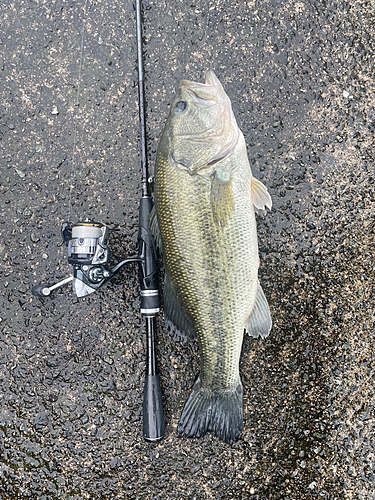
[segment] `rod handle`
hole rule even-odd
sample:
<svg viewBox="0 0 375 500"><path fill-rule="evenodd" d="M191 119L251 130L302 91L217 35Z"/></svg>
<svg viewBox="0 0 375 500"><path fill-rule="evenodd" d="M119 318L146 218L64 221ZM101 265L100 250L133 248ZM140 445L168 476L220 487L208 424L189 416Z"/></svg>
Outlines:
<svg viewBox="0 0 375 500"><path fill-rule="evenodd" d="M146 373L144 390L143 411L143 432L145 440L151 442L159 442L164 436L165 431L163 406L161 389L160 385L159 374L150 375Z"/></svg>

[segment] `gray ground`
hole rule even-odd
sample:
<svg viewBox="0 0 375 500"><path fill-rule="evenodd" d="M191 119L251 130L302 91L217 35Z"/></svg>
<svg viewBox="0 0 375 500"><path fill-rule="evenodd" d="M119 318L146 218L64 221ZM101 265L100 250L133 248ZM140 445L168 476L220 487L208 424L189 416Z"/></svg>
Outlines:
<svg viewBox="0 0 375 500"><path fill-rule="evenodd" d="M267 186L275 202L271 213L259 219L260 275L275 325L266 342L245 338L241 363L244 392L244 432L232 446L207 435L198 441L175 437L181 409L199 370L197 344L180 345L166 333L162 314L158 321L158 347L166 420L166 438L158 445L145 444L141 432L145 342L136 273L130 268L92 297L76 300L68 287L43 300L30 296L31 285L64 278L70 271L60 237L61 222L89 217L122 228L113 238L114 259L135 254L140 175L134 9L131 1L15 0L0 4L1 26L0 53L1 224L0 491L2 499L150 499L163 498L291 500L315 498L364 500L375 498L374 405L374 253L375 1L242 1L238 0L144 1L145 64L150 165L154 164L156 149L176 85L181 78L202 80L206 69L214 69L231 99L238 124L244 133L254 174Z"/></svg>

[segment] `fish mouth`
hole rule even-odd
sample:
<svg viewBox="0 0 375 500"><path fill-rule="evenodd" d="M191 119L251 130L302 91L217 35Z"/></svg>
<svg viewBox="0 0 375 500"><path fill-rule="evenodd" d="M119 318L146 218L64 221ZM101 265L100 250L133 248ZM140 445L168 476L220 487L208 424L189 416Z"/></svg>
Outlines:
<svg viewBox="0 0 375 500"><path fill-rule="evenodd" d="M225 96L225 100L229 100L220 82L213 71L210 70L205 73L205 83L193 82L194 81L184 80L180 81L178 88L180 91L184 90L188 91L193 98L195 104L200 105L208 106L220 101L219 97Z"/></svg>
<svg viewBox="0 0 375 500"><path fill-rule="evenodd" d="M214 85L218 85L221 86L221 84L220 82L213 71L212 70L208 70L205 75L205 84L208 84L212 86Z"/></svg>
<svg viewBox="0 0 375 500"><path fill-rule="evenodd" d="M219 86L217 87L223 88L219 80L213 70L208 70L205 74L205 83L201 83L188 80L184 80L186 79L180 81L179 86L191 86L208 87Z"/></svg>

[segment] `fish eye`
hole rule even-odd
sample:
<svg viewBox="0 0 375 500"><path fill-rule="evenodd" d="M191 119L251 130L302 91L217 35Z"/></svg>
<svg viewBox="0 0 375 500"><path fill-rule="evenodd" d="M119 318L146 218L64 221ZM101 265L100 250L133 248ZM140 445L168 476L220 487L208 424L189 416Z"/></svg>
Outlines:
<svg viewBox="0 0 375 500"><path fill-rule="evenodd" d="M184 101L178 101L175 106L175 111L179 113L184 112L187 107L187 103Z"/></svg>

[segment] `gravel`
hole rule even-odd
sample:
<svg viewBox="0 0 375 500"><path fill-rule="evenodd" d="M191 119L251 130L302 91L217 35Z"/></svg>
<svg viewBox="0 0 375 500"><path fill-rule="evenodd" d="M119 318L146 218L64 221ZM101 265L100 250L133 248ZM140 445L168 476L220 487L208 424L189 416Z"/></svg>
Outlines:
<svg viewBox="0 0 375 500"><path fill-rule="evenodd" d="M134 5L130 2L78 2L57 4L38 1L2 5L0 116L1 166L0 249L1 253L0 390L0 496L4 499L221 499L296 500L313 498L367 500L374 498L374 284L374 135L375 131L374 82L374 8L371 2L245 2L224 0L219 2L144 1L145 73L148 142L151 171L173 93L180 79L202 80L205 70L213 68L231 99L238 124L244 133L253 174L267 186L274 201L272 212L258 219L261 283L270 304L274 327L265 342L245 337L240 367L244 388L244 429L238 441L228 446L209 434L195 441L175 436L181 410L200 368L197 342L181 345L167 334L162 313L157 322L158 354L167 431L162 443L148 445L142 438L142 409L145 337L136 271L130 267L92 296L77 300L67 286L40 300L30 294L32 285L56 282L71 273L59 230L63 222L90 218L121 228L112 235L113 262L136 253L140 174Z"/></svg>

